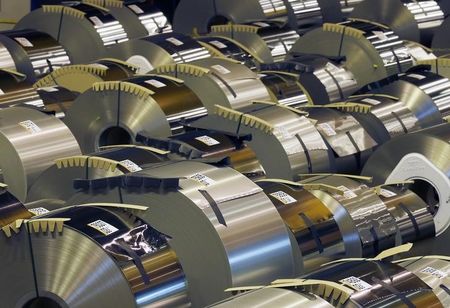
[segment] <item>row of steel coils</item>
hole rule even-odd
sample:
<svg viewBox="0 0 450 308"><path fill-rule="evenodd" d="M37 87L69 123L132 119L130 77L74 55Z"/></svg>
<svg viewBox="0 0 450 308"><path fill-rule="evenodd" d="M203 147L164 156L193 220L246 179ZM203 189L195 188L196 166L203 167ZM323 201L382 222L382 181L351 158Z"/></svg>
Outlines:
<svg viewBox="0 0 450 308"><path fill-rule="evenodd" d="M450 224L449 134L450 98L450 59L443 55L450 41L440 34L447 30L446 1L262 1L180 1L172 26L151 1L128 3L110 0L89 0L36 9L17 23L14 30L0 33L3 54L0 75L0 216L1 302L6 307L159 307L163 306L324 307L448 306L450 299L450 261L445 248L434 256L418 257L413 243L440 246Z"/></svg>

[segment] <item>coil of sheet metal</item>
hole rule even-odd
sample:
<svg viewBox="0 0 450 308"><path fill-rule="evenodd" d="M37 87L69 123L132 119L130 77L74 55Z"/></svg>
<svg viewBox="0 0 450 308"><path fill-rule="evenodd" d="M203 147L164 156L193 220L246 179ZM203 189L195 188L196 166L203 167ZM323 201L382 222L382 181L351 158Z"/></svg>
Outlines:
<svg viewBox="0 0 450 308"><path fill-rule="evenodd" d="M6 184L0 183L0 228L3 228L14 222L19 219L27 219L33 216L27 209L22 202L19 201L14 195L9 192Z"/></svg>
<svg viewBox="0 0 450 308"><path fill-rule="evenodd" d="M77 92L81 93L91 88L94 83L98 82L115 81L125 79L134 76L138 69L138 68L131 64L114 58L104 58L89 64L69 65L54 71L43 78L39 79L34 85L35 88L60 86L71 90Z"/></svg>
<svg viewBox="0 0 450 308"><path fill-rule="evenodd" d="M128 41L113 46L109 51L112 56L133 64L139 67L139 73L142 74L148 73L156 67L173 63L187 63L201 59L212 57L212 53L201 43L190 37L180 33L172 32Z"/></svg>
<svg viewBox="0 0 450 308"><path fill-rule="evenodd" d="M439 235L447 229L449 213L447 204L448 202L449 188L449 168L448 157L450 149L448 142L449 123L437 126L408 135L396 138L386 143L382 146L370 157L365 166L362 173L373 176L375 183L380 183L396 181L414 180L414 184L409 188L414 191L428 203L433 214L436 228L436 233Z"/></svg>
<svg viewBox="0 0 450 308"><path fill-rule="evenodd" d="M253 100L270 100L270 95L267 89L261 81L256 73L238 62L227 58L209 58L211 59L198 60L190 64L172 64L159 67L154 70L157 74L167 74L183 80L188 87L192 89L201 100L203 104L209 113L213 112L216 104L235 109L250 105Z"/></svg>
<svg viewBox="0 0 450 308"><path fill-rule="evenodd" d="M375 1L364 1L356 6L350 17L366 19L384 24L388 26L403 39L420 42L429 46L433 37L434 31L440 27L448 11L448 4L445 4L446 1L423 0L421 1L407 0L396 0L392 1L388 0L379 0Z"/></svg>
<svg viewBox="0 0 450 308"><path fill-rule="evenodd" d="M53 160L63 156L80 155L80 149L78 144L69 129L58 119L38 111L27 108L19 107L13 107L0 110L0 115L1 119L0 126L1 146L0 157L3 182L8 184L10 191L20 200L25 200L28 189L41 172L53 164Z"/></svg>
<svg viewBox="0 0 450 308"><path fill-rule="evenodd" d="M310 54L318 54L326 56L340 58L345 56L345 66L354 76L358 83L358 87L362 87L368 84L385 78L389 76L404 72L411 67L418 61L436 57L430 53L416 43L406 42L400 39L396 33L386 26L368 21L355 19L338 24L326 24L321 28L313 30L302 36L292 48L291 52L295 53Z"/></svg>
<svg viewBox="0 0 450 308"><path fill-rule="evenodd" d="M66 114L65 122L77 138L83 153L93 153L103 146L118 144L132 144L138 132L146 131L157 137L167 137L182 130L181 122L188 122L206 114L206 110L198 96L179 79L168 76L144 75L120 81L116 81L95 83L92 88L78 97ZM91 111L86 115L86 108Z"/></svg>
<svg viewBox="0 0 450 308"><path fill-rule="evenodd" d="M87 155L83 155L67 157L62 157L56 160L55 164L44 171L36 180L29 190L27 197L27 202L37 201L44 199L68 200L76 191L73 186L73 180L78 179L92 179L103 178L125 174L142 170L148 164L160 162L167 160L165 152L154 148L139 146L121 145L106 148L102 151Z"/></svg>
<svg viewBox="0 0 450 308"><path fill-rule="evenodd" d="M53 5L45 5L41 8L33 11L20 20L14 29L35 29L48 34L58 41L67 50L71 57L73 64L84 63L98 59L105 56L105 46L112 45L133 38L139 37L139 33L134 33L134 28L123 28L127 25L123 25L105 8L94 4L86 3L74 2L65 6Z"/></svg>
<svg viewBox="0 0 450 308"><path fill-rule="evenodd" d="M0 66L4 68L16 70L26 75L29 81L34 81L38 78L62 66L71 64L71 60L69 52L49 35L45 33L32 30L14 30L1 32L0 41L2 57L2 62Z"/></svg>
<svg viewBox="0 0 450 308"><path fill-rule="evenodd" d="M291 238L284 224L273 205L261 189L250 180L233 169L215 167L211 165L190 161L182 161L157 165L128 175L95 180L77 180L76 185L84 190L72 198L69 203L76 204L83 202L119 202L149 206L149 211L137 215L155 228L171 237L171 246L176 252L188 281L189 295L194 306L203 306L225 298L223 290L231 285L242 285L264 281L268 282L274 276L293 276L301 270L300 256L295 239ZM189 221L189 228L184 224Z"/></svg>

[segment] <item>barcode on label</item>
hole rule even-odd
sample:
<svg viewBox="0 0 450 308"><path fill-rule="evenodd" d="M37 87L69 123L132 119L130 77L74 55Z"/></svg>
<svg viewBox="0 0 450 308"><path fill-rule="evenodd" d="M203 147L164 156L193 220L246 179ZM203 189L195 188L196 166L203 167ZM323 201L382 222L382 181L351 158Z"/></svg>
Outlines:
<svg viewBox="0 0 450 308"><path fill-rule="evenodd" d="M344 192L343 197L346 199L351 199L357 197L357 195L351 190L345 186L343 185L336 187Z"/></svg>
<svg viewBox="0 0 450 308"><path fill-rule="evenodd" d="M166 83L165 85L164 83L154 79L149 79L151 80L146 80L145 83L149 84L157 88L159 88L166 87Z"/></svg>
<svg viewBox="0 0 450 308"><path fill-rule="evenodd" d="M212 45L213 45L218 48L221 49L228 48L226 47L228 46L223 43L219 41L215 40L208 42Z"/></svg>
<svg viewBox="0 0 450 308"><path fill-rule="evenodd" d="M132 161L127 159L128 160L124 160L120 161L120 164L125 167L125 168L131 172L135 172L140 171L143 169Z"/></svg>
<svg viewBox="0 0 450 308"><path fill-rule="evenodd" d="M30 212L37 216L48 213L50 211L42 207L38 207L36 208L29 209L29 213Z"/></svg>
<svg viewBox="0 0 450 308"><path fill-rule="evenodd" d="M165 40L171 43L176 46L180 46L184 44L183 42L173 37L169 37L171 38L168 38Z"/></svg>
<svg viewBox="0 0 450 308"><path fill-rule="evenodd" d="M355 290L358 291L363 291L372 288L372 285L356 277L352 276L349 277L341 280L340 281L341 283L349 286Z"/></svg>
<svg viewBox="0 0 450 308"><path fill-rule="evenodd" d="M397 195L396 193L386 189L381 188L380 191L380 195L387 198L393 197Z"/></svg>
<svg viewBox="0 0 450 308"><path fill-rule="evenodd" d="M337 134L333 127L328 123L318 123L317 125L320 131L324 133L327 136L333 136L337 135Z"/></svg>
<svg viewBox="0 0 450 308"><path fill-rule="evenodd" d="M220 142L213 138L205 135L204 136L200 136L195 138L197 140L209 146L212 146L220 144Z"/></svg>
<svg viewBox="0 0 450 308"><path fill-rule="evenodd" d="M18 124L27 130L28 132L32 134L39 133L41 130L34 122L30 120L26 120L26 121L19 122Z"/></svg>
<svg viewBox="0 0 450 308"><path fill-rule="evenodd" d="M26 38L24 37L15 37L14 40L15 40L21 45L24 47L31 47L35 46Z"/></svg>
<svg viewBox="0 0 450 308"><path fill-rule="evenodd" d="M428 274L436 277L440 279L447 277L447 273L440 270L436 269L432 267L426 267L419 272L423 273Z"/></svg>
<svg viewBox="0 0 450 308"><path fill-rule="evenodd" d="M141 14L145 12L138 6L133 4L134 5L128 5L129 10L130 9L137 14Z"/></svg>
<svg viewBox="0 0 450 308"><path fill-rule="evenodd" d="M422 75L416 74L409 74L406 76L420 80L421 80L423 79L427 77Z"/></svg>
<svg viewBox="0 0 450 308"><path fill-rule="evenodd" d="M205 186L208 186L214 184L215 182L214 180L210 178L205 175L198 173L196 173L189 177L189 178L196 181Z"/></svg>
<svg viewBox="0 0 450 308"><path fill-rule="evenodd" d="M89 20L96 26L103 26L103 22L96 16L92 16L88 18L90 19Z"/></svg>
<svg viewBox="0 0 450 308"><path fill-rule="evenodd" d="M220 65L214 65L210 67L222 74L227 74L231 73L231 71Z"/></svg>
<svg viewBox="0 0 450 308"><path fill-rule="evenodd" d="M375 106L381 103L381 102L375 99L370 98L366 98L361 101L364 102L365 102Z"/></svg>
<svg viewBox="0 0 450 308"><path fill-rule="evenodd" d="M283 191L276 191L278 192L269 193L271 194L269 195L278 200L284 204L289 204L297 202L297 200L288 194Z"/></svg>
<svg viewBox="0 0 450 308"><path fill-rule="evenodd" d="M120 229L118 229L110 224L101 220L97 220L93 222L92 222L86 225L95 229L101 233L105 235L109 235L119 230Z"/></svg>

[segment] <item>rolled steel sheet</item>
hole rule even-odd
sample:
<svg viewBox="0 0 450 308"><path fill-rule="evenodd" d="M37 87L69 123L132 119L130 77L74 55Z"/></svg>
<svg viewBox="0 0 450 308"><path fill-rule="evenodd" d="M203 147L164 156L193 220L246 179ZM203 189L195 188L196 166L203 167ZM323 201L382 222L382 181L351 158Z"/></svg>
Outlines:
<svg viewBox="0 0 450 308"><path fill-rule="evenodd" d="M38 78L47 74L55 69L65 65L71 64L71 60L70 55L66 49L57 42L54 38L47 34L42 32L31 30L14 30L10 31L4 31L0 36L0 44L2 47L2 53L5 53L1 68L14 69L26 75L29 81L34 81ZM10 57L10 61L5 60ZM9 52L9 57L6 56Z"/></svg>
<svg viewBox="0 0 450 308"><path fill-rule="evenodd" d="M219 168L193 161L183 161L159 165L122 177L120 187L98 185L94 183L101 180L83 181L80 185L86 188L69 201L74 204L81 202L121 202L148 206L150 210L137 215L155 228L171 237L170 244L176 253L186 277L193 306L204 306L225 298L224 288L232 286L267 283L275 277L291 277L300 271L299 265L300 256L294 239L290 238L288 231L273 205L260 188L250 180L233 169L227 168ZM130 176L144 185L137 184ZM119 190L122 196L119 200Z"/></svg>
<svg viewBox="0 0 450 308"><path fill-rule="evenodd" d="M411 260L407 260L397 263L401 266L413 273L426 283L433 291L440 300L443 306L446 307L450 304L450 296L448 292L448 288L450 287L450 283L447 276L450 274L450 264L448 260L445 260L446 258L441 259L437 256L433 258L412 258Z"/></svg>
<svg viewBox="0 0 450 308"><path fill-rule="evenodd" d="M279 288L268 288L259 290L235 296L221 302L211 305L211 307L223 308L240 307L255 307L268 308L276 306L282 308L292 307L303 308L332 308L333 306L319 297L310 293L303 292L295 290L291 290Z"/></svg>
<svg viewBox="0 0 450 308"><path fill-rule="evenodd" d="M77 191L73 186L73 179L95 179L121 175L141 170L148 164L160 162L166 160L166 155L153 152L151 148L128 146L124 145L110 148L89 155L66 157L62 157L57 160L55 164L46 169L36 180L29 190L27 198L27 202L37 201L41 199L48 199L67 200Z"/></svg>
<svg viewBox="0 0 450 308"><path fill-rule="evenodd" d="M112 45L132 38L139 37L139 33L134 33L132 28L128 29L123 28L127 25L122 25L106 8L91 4L75 2L67 6L49 5L45 5L41 8L33 11L21 19L16 25L15 30L32 29L46 33L51 36L65 48L69 53L73 63L84 63L98 59L105 55L106 50L105 46Z"/></svg>
<svg viewBox="0 0 450 308"><path fill-rule="evenodd" d="M252 101L262 100L264 101L272 99L270 94L255 72L233 60L223 58L213 58L209 59L199 60L189 64L175 64L162 66L154 70L156 74L167 74L182 79L189 88L196 93L209 113L213 112L216 104L237 109L251 105Z"/></svg>
<svg viewBox="0 0 450 308"><path fill-rule="evenodd" d="M212 57L212 53L199 42L189 36L174 32L172 33L166 33L148 37L132 40L118 44L110 48L109 52L112 56L135 65L139 68L138 73L143 74L147 73L160 66L175 63L187 63L198 60Z"/></svg>
<svg viewBox="0 0 450 308"><path fill-rule="evenodd" d="M18 107L13 107L0 110L0 115L1 119L0 126L1 149L0 154L0 164L3 182L9 185L9 191L22 201L26 199L28 189L45 169L52 165L54 160L61 157L81 154L78 143L66 125L56 118L28 108Z"/></svg>
<svg viewBox="0 0 450 308"><path fill-rule="evenodd" d="M434 55L428 53L425 49L411 43L407 43L399 38L397 34L389 28L382 25L362 20L351 20L338 24L326 24L321 28L313 30L302 36L292 48L291 53L316 54L340 58L345 56L344 66L354 75L359 87L385 78L389 76L404 72L411 67L419 60L434 58Z"/></svg>
<svg viewBox="0 0 450 308"><path fill-rule="evenodd" d="M420 183L412 185L410 189L418 194L428 205L434 216L436 231L438 235L445 231L449 225L449 213L447 204L448 200L449 188L450 183L448 179L449 169L448 157L450 148L449 149L448 123L437 126L408 135L396 138L386 143L375 152L366 163L362 172L363 174L373 176L375 183L383 183L387 181L397 181L414 180Z"/></svg>
<svg viewBox="0 0 450 308"><path fill-rule="evenodd" d="M81 93L91 88L94 83L99 82L122 80L134 76L138 68L131 64L119 60L117 59L110 58L106 59L100 59L93 63L85 65L70 65L56 70L44 77L38 80L33 86L38 88L60 86L73 91Z"/></svg>
<svg viewBox="0 0 450 308"><path fill-rule="evenodd" d="M251 134L251 140L245 142L249 149L253 152L267 177L272 178L280 178L290 180L299 180L299 173L326 172L334 168L334 158L330 149L324 141L318 131L307 117L281 106L258 105L244 109L236 113L226 111L219 115L212 115L196 121L193 125L203 128L244 135ZM251 122L244 123L246 116L250 116Z"/></svg>
<svg viewBox="0 0 450 308"><path fill-rule="evenodd" d="M193 120L206 114L205 108L197 95L185 85L183 81L169 76L146 75L120 81L105 82L94 84L93 88L80 95L66 114L65 122L72 131L80 144L83 153L89 153L97 151L102 146L118 144L133 144L137 133L145 131L156 137L166 137L179 132L183 129L181 122ZM86 110L90 110L87 115Z"/></svg>
<svg viewBox="0 0 450 308"><path fill-rule="evenodd" d="M153 0L144 0L146 1L136 2L125 6L135 14L139 21L145 28L148 36L155 35L161 33L167 33L172 32L172 26L167 18L154 2Z"/></svg>
<svg viewBox="0 0 450 308"><path fill-rule="evenodd" d="M7 190L7 185L0 183L0 228L13 224L16 220L21 219L28 219L33 216L27 209L22 202L21 202L12 194Z"/></svg>

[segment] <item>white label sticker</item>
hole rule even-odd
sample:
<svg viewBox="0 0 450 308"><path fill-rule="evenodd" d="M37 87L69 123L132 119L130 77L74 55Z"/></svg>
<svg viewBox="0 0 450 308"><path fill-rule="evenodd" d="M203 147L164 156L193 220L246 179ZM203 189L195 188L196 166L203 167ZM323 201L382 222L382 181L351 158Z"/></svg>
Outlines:
<svg viewBox="0 0 450 308"><path fill-rule="evenodd" d="M262 27L269 27L270 25L270 24L262 22L253 22L253 26L254 25Z"/></svg>
<svg viewBox="0 0 450 308"><path fill-rule="evenodd" d="M333 136L337 135L336 131L331 126L329 123L318 123L317 125L320 130L326 135L329 136Z"/></svg>
<svg viewBox="0 0 450 308"><path fill-rule="evenodd" d="M39 207L35 208L29 209L29 213L30 212L37 216L48 213L49 211L50 213L50 211L42 207Z"/></svg>
<svg viewBox="0 0 450 308"><path fill-rule="evenodd" d="M39 133L41 130L34 122L30 120L26 120L26 121L19 122L18 124L27 130L28 132L32 134Z"/></svg>
<svg viewBox="0 0 450 308"><path fill-rule="evenodd" d="M340 282L351 287L352 288L357 291L363 291L372 288L372 285L371 285L363 280L353 276L350 276L350 277L340 280Z"/></svg>
<svg viewBox="0 0 450 308"><path fill-rule="evenodd" d="M380 195L386 198L390 198L398 195L396 193L386 189L381 188L380 191Z"/></svg>
<svg viewBox="0 0 450 308"><path fill-rule="evenodd" d="M15 40L19 43L24 47L32 47L34 46L27 38L23 37L15 37L14 40Z"/></svg>
<svg viewBox="0 0 450 308"><path fill-rule="evenodd" d="M209 146L212 146L220 144L220 142L213 138L205 135L204 136L200 136L195 138L197 140Z"/></svg>
<svg viewBox="0 0 450 308"><path fill-rule="evenodd" d="M58 90L58 88L54 87L40 87L42 88L38 88L38 90L42 90L46 92L57 92Z"/></svg>
<svg viewBox="0 0 450 308"><path fill-rule="evenodd" d="M415 78L416 79L421 80L427 77L422 75L416 74L408 74L407 77Z"/></svg>
<svg viewBox="0 0 450 308"><path fill-rule="evenodd" d="M384 32L380 31L372 31L373 34L380 40L388 40L388 37L387 36Z"/></svg>
<svg viewBox="0 0 450 308"><path fill-rule="evenodd" d="M228 48L226 47L228 46L223 43L219 41L215 40L211 41L209 43L214 46L220 49L221 49Z"/></svg>
<svg viewBox="0 0 450 308"><path fill-rule="evenodd" d="M151 80L146 80L145 83L149 84L157 88L167 87L165 86L167 85L162 82L154 79L149 79Z"/></svg>
<svg viewBox="0 0 450 308"><path fill-rule="evenodd" d="M101 220L97 220L88 224L87 225L95 229L105 235L109 235L119 230L120 229L118 229L110 224Z"/></svg>
<svg viewBox="0 0 450 308"><path fill-rule="evenodd" d="M133 4L134 5L128 5L129 10L130 9L137 14L141 14L145 12L138 6Z"/></svg>
<svg viewBox="0 0 450 308"><path fill-rule="evenodd" d="M447 273L440 270L436 269L432 267L426 267L419 272L423 273L428 274L436 277L440 279L444 278L448 276Z"/></svg>
<svg viewBox="0 0 450 308"><path fill-rule="evenodd" d="M90 19L90 21L96 26L103 26L103 22L96 16L92 16L88 18Z"/></svg>
<svg viewBox="0 0 450 308"><path fill-rule="evenodd" d="M214 65L210 67L217 71L221 74L223 74L223 75L231 73L231 71L220 65Z"/></svg>
<svg viewBox="0 0 450 308"><path fill-rule="evenodd" d="M210 178L205 175L198 173L196 173L189 177L189 178L196 181L205 186L208 186L215 183L215 181L214 180Z"/></svg>
<svg viewBox="0 0 450 308"><path fill-rule="evenodd" d="M125 167L125 168L131 172L135 172L140 171L143 169L132 161L127 159L128 160L124 160L120 161L120 164Z"/></svg>
<svg viewBox="0 0 450 308"><path fill-rule="evenodd" d="M184 44L183 42L173 37L169 37L171 38L168 38L165 40L171 43L176 46L180 46Z"/></svg>
<svg viewBox="0 0 450 308"><path fill-rule="evenodd" d="M358 196L351 190L345 186L343 185L336 187L344 192L343 197L346 199L352 199Z"/></svg>
<svg viewBox="0 0 450 308"><path fill-rule="evenodd" d="M381 103L381 102L375 99L370 98L366 98L361 101L364 102L365 102L370 104L374 106L375 106Z"/></svg>
<svg viewBox="0 0 450 308"><path fill-rule="evenodd" d="M297 202L297 200L288 194L283 191L278 191L276 192L270 193L270 195L284 204L289 204Z"/></svg>

